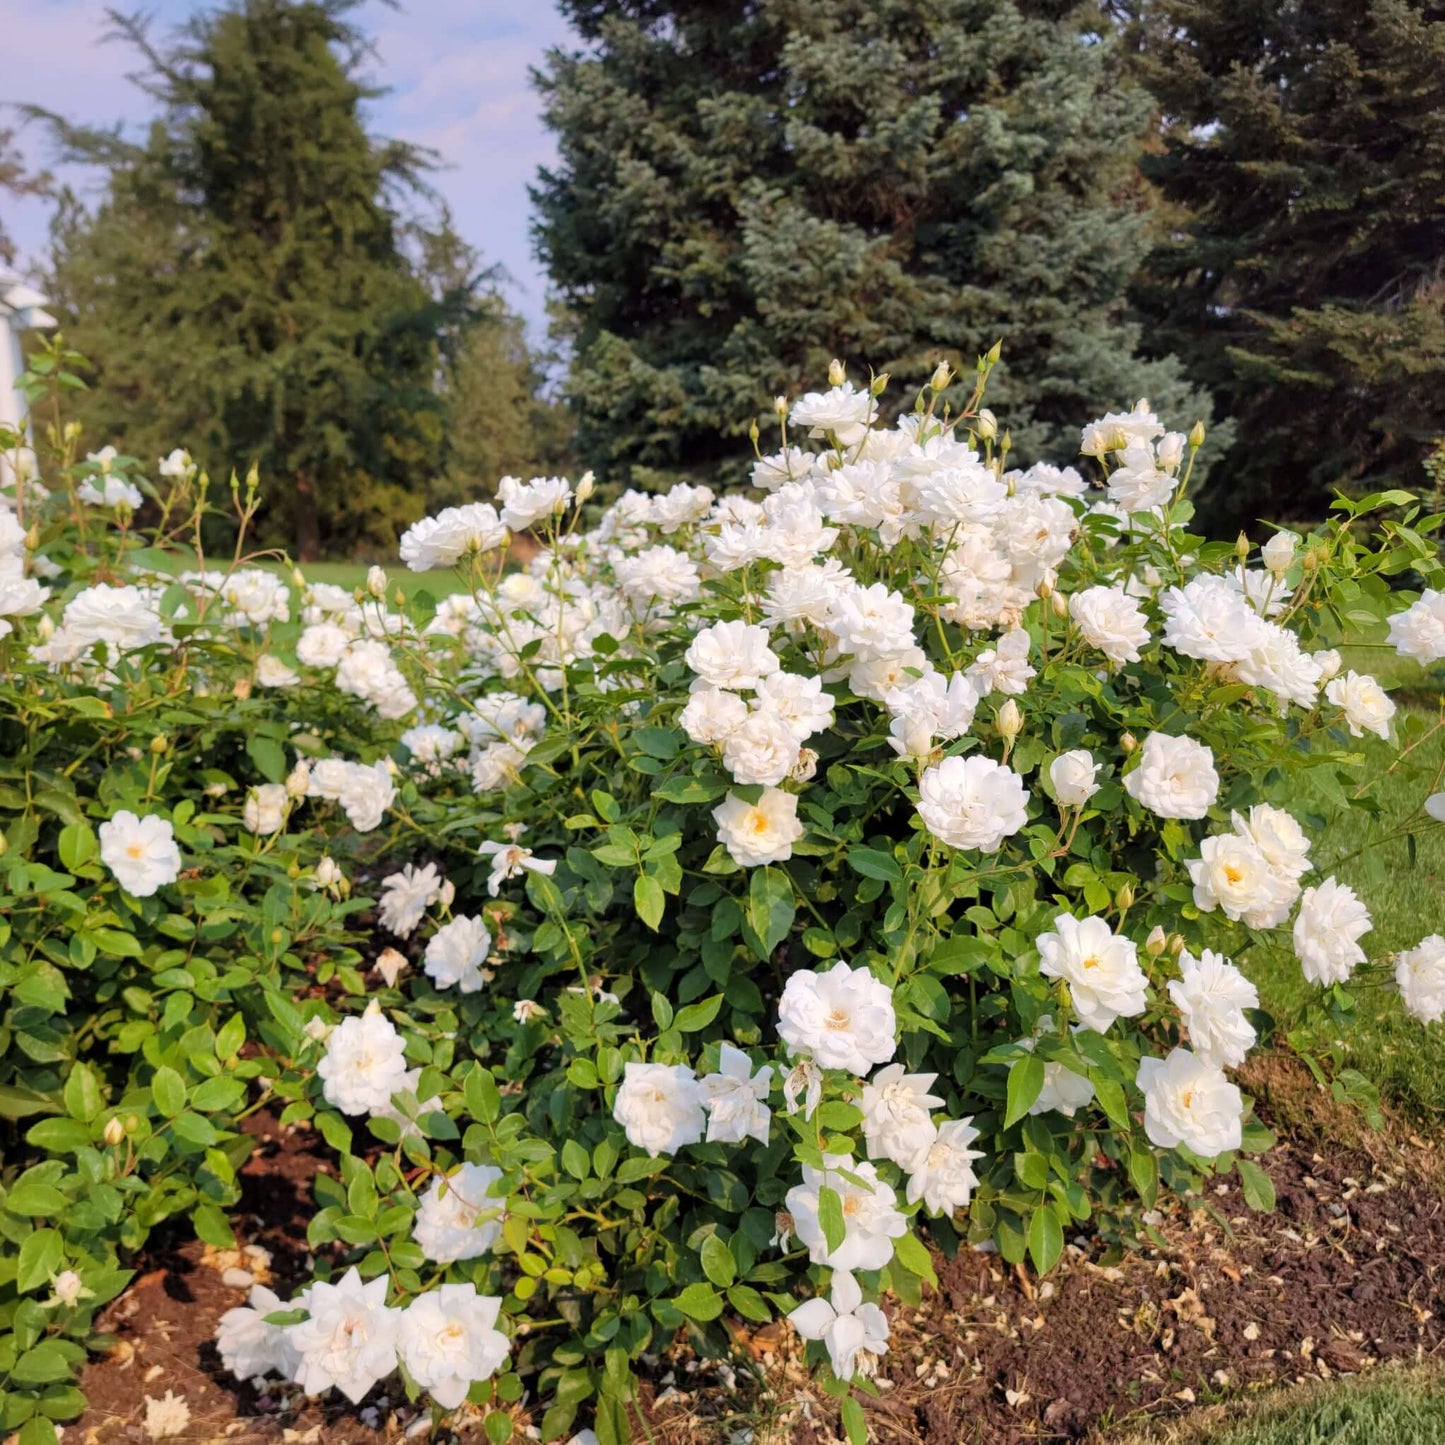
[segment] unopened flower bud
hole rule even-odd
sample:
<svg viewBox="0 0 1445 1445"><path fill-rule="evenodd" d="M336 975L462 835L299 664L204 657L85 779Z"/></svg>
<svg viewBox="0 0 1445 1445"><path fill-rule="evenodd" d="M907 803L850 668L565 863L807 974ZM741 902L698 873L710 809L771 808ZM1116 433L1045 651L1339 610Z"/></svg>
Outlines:
<svg viewBox="0 0 1445 1445"><path fill-rule="evenodd" d="M1055 591L1054 581L1050 577L1046 576L1039 581L1034 590L1037 597L1043 600L1047 600L1052 597Z"/></svg>
<svg viewBox="0 0 1445 1445"><path fill-rule="evenodd" d="M936 368L930 380L930 388L935 393L941 392L949 386L953 379L954 374L949 363L945 360L940 362Z"/></svg>
<svg viewBox="0 0 1445 1445"><path fill-rule="evenodd" d="M1302 560L1305 571L1315 572L1323 564L1326 554L1322 549L1312 546L1306 552Z"/></svg>
<svg viewBox="0 0 1445 1445"><path fill-rule="evenodd" d="M300 758L285 779L285 788L288 795L295 800L305 797L309 788L310 767L308 761Z"/></svg>
<svg viewBox="0 0 1445 1445"><path fill-rule="evenodd" d="M999 360L1001 356L1002 341L1000 339L993 344L986 356L986 360L991 364L996 364Z"/></svg>
<svg viewBox="0 0 1445 1445"><path fill-rule="evenodd" d="M1242 561L1248 557L1252 549L1252 545L1247 535L1242 530L1237 537L1235 545L1236 554Z"/></svg>
<svg viewBox="0 0 1445 1445"><path fill-rule="evenodd" d="M314 870L315 885L319 888L331 888L341 884L344 876L339 866L333 858L325 854L317 863Z"/></svg>
<svg viewBox="0 0 1445 1445"><path fill-rule="evenodd" d="M870 384L870 395L876 398L885 391L890 380L890 373L884 372L874 377Z"/></svg>
<svg viewBox="0 0 1445 1445"><path fill-rule="evenodd" d="M247 700L252 694L252 680L246 676L236 680L232 689L233 696L239 700Z"/></svg>
<svg viewBox="0 0 1445 1445"><path fill-rule="evenodd" d="M1023 729L1024 721L1022 713L1013 698L1008 698L998 710L995 720L999 731L1004 738L1010 742L1018 736Z"/></svg>
<svg viewBox="0 0 1445 1445"><path fill-rule="evenodd" d="M149 745L149 749L151 753L158 756L164 754L167 750L169 745L167 736L159 734L152 737Z"/></svg>
<svg viewBox="0 0 1445 1445"><path fill-rule="evenodd" d="M1116 893L1115 898L1116 907L1122 912L1127 911L1133 904L1135 900L1135 890L1132 883L1126 882L1120 886Z"/></svg>
<svg viewBox="0 0 1445 1445"><path fill-rule="evenodd" d="M301 868L298 862L293 858L287 868L287 877L294 880L301 876Z"/></svg>
<svg viewBox="0 0 1445 1445"><path fill-rule="evenodd" d="M1334 678L1339 672L1342 665L1342 659L1340 653L1333 649L1326 649L1312 653L1312 659L1320 670L1320 682L1325 683Z"/></svg>
<svg viewBox="0 0 1445 1445"><path fill-rule="evenodd" d="M379 566L374 565L368 571L366 579L366 589L374 598L381 599L385 597L387 586L387 579L385 571Z"/></svg>
<svg viewBox="0 0 1445 1445"><path fill-rule="evenodd" d="M583 475L579 481L575 491L575 500L579 505L587 500L594 493L596 484L594 472L589 469Z"/></svg>
<svg viewBox="0 0 1445 1445"><path fill-rule="evenodd" d="M1293 561L1297 545L1296 538L1290 533L1281 531L1276 533L1262 549L1262 559L1267 569L1276 577L1283 577L1288 571Z"/></svg>
<svg viewBox="0 0 1445 1445"><path fill-rule="evenodd" d="M53 636L55 629L55 624L52 618L47 614L43 614L37 624L37 635L42 642L47 641Z"/></svg>
<svg viewBox="0 0 1445 1445"><path fill-rule="evenodd" d="M986 441L991 441L997 436L998 426L996 416L987 408L980 410L975 420L975 429L980 438Z"/></svg>
<svg viewBox="0 0 1445 1445"><path fill-rule="evenodd" d="M374 966L388 987L394 987L399 976L408 963L405 956L393 947L387 947L377 956Z"/></svg>
<svg viewBox="0 0 1445 1445"><path fill-rule="evenodd" d="M76 1271L67 1269L54 1276L54 1291L56 1302L68 1307L75 1305L83 1295L94 1293L87 1290L81 1277Z"/></svg>
<svg viewBox="0 0 1445 1445"><path fill-rule="evenodd" d="M1168 951L1171 957L1176 958L1180 955L1184 948L1185 941L1181 934L1175 933L1170 936L1168 943Z"/></svg>
<svg viewBox="0 0 1445 1445"><path fill-rule="evenodd" d="M27 551L34 551L40 546L40 533L38 525L32 525L30 529L25 533L24 540L24 545Z"/></svg>
<svg viewBox="0 0 1445 1445"><path fill-rule="evenodd" d="M1145 942L1145 950L1149 957L1158 959L1165 951L1168 943L1167 936L1161 926L1156 925L1151 931Z"/></svg>
<svg viewBox="0 0 1445 1445"><path fill-rule="evenodd" d="M398 586L393 591L392 598L392 602L395 607L400 608L404 607L406 602L406 596L404 591Z"/></svg>
<svg viewBox="0 0 1445 1445"><path fill-rule="evenodd" d="M293 568L292 573L292 583L299 589L305 590L308 584L304 575L299 568Z"/></svg>
<svg viewBox="0 0 1445 1445"><path fill-rule="evenodd" d="M1068 605L1066 597L1062 593L1055 591L1049 600L1051 609L1055 617L1062 620L1068 616Z"/></svg>
<svg viewBox="0 0 1445 1445"><path fill-rule="evenodd" d="M443 882L439 891L438 900L443 908L449 908L455 897L455 886L452 881L448 879Z"/></svg>
<svg viewBox="0 0 1445 1445"><path fill-rule="evenodd" d="M135 1114L130 1114L125 1117L124 1126L125 1133L129 1136L135 1135L139 1129L139 1119Z"/></svg>
<svg viewBox="0 0 1445 1445"><path fill-rule="evenodd" d="M809 782L816 776L818 766L819 756L816 750L804 747L799 750L798 758L789 773L789 777L798 782Z"/></svg>
<svg viewBox="0 0 1445 1445"><path fill-rule="evenodd" d="M773 409L776 415L781 419L787 416L789 409L788 398L784 395L780 394L774 398Z"/></svg>
<svg viewBox="0 0 1445 1445"><path fill-rule="evenodd" d="M1121 748L1126 755L1132 754L1138 745L1136 737L1130 732L1126 732L1121 736L1120 743Z"/></svg>
<svg viewBox="0 0 1445 1445"><path fill-rule="evenodd" d="M839 359L835 358L830 363L828 374L828 379L830 386L841 386L846 378L844 363Z"/></svg>
<svg viewBox="0 0 1445 1445"><path fill-rule="evenodd" d="M755 446L758 444L761 434L757 421L755 419L750 423L748 434L750 442Z"/></svg>
<svg viewBox="0 0 1445 1445"><path fill-rule="evenodd" d="M125 1127L119 1118L114 1117L107 1121L104 1127L103 1136L106 1145L113 1148L119 1146L125 1139Z"/></svg>
<svg viewBox="0 0 1445 1445"><path fill-rule="evenodd" d="M1191 448L1197 449L1203 444L1206 434L1202 421L1196 421L1188 434L1188 443Z"/></svg>

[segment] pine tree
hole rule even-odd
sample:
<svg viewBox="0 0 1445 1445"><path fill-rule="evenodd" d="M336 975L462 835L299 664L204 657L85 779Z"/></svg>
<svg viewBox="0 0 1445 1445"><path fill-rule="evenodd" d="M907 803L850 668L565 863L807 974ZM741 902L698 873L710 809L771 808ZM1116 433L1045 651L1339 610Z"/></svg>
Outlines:
<svg viewBox="0 0 1445 1445"><path fill-rule="evenodd" d="M1169 359L1143 364L1123 296L1150 242L1148 209L1135 164L1150 111L1148 96L1124 76L1119 38L1091 0L721 0L701 6L654 0L561 0L584 48L551 53L539 82L561 159L536 187L539 247L573 323L571 388L582 458L615 479L651 486L682 472L723 475L751 421L780 393L819 383L833 355L891 372L898 401L946 358L970 372L975 357L1002 337L1005 356L990 397L1012 428L1017 456L1074 455L1081 421L1147 393L1178 424L1208 413Z"/></svg>
<svg viewBox="0 0 1445 1445"><path fill-rule="evenodd" d="M93 434L147 460L177 444L223 475L254 460L273 487L268 536L289 539L298 556L393 541L396 526L417 515L444 456L444 417L434 378L448 315L466 298L433 294L392 197L420 192L426 157L406 146L371 139L361 120L363 40L347 18L359 0L234 0L193 19L169 48L153 46L141 21L112 13L112 21L145 62L140 82L160 108L144 143L129 144L116 132L82 131L49 116L70 158L96 162L108 170L108 193L93 215L68 205L58 223L52 289L72 343L96 362L100 374L84 419Z"/></svg>
<svg viewBox="0 0 1445 1445"><path fill-rule="evenodd" d="M1213 509L1231 523L1257 515L1318 517L1336 486L1356 493L1388 485L1419 486L1421 464L1445 422L1445 10L1421 0L1145 0L1138 13L1141 68L1167 121L1162 151L1146 162L1147 173L1189 219L1150 259L1137 299L1157 324L1149 335L1160 348L1186 359L1192 375L1238 423L1238 442L1214 474Z"/></svg>

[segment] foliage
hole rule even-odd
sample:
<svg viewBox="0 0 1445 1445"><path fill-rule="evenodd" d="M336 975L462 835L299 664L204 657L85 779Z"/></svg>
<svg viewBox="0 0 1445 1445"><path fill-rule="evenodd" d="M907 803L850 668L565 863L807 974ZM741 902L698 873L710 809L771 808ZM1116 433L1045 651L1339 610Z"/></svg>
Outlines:
<svg viewBox="0 0 1445 1445"><path fill-rule="evenodd" d="M238 0L193 18L169 48L156 48L140 22L112 14L118 32L144 62L139 81L160 109L143 142L128 143L115 131L85 131L48 116L68 159L97 164L107 172L106 196L92 215L71 203L57 220L51 292L70 335L100 369L100 387L78 410L86 425L136 455L154 457L180 443L216 471L255 463L270 477L288 479L258 521L264 541L288 540L303 559L365 545L387 548L421 504L417 486L441 472L445 451L444 407L434 387L440 343L469 305L469 278L450 276L444 290L434 286L422 260L440 244L423 223L401 214L397 200L422 191L426 154L366 134L360 108L372 93L359 77L365 46L348 19L353 0Z"/></svg>
<svg viewBox="0 0 1445 1445"><path fill-rule="evenodd" d="M1318 647L1389 615L1407 637L1394 577L1442 578L1429 517L1404 493L1341 505L1343 519L1266 553L1268 572L1190 530L1193 439L1167 433L1145 409L1108 416L1084 435L1107 501L1074 470L1009 471L981 420L987 358L961 411L944 408L954 379L941 373L897 430L877 426L878 392L845 383L795 405L792 439L816 425L819 443L759 461L765 505L691 489L622 499L586 526L587 484L536 483L418 524L402 542L410 566L456 564L464 593L407 598L376 570L363 591L285 584L244 552L180 577L148 571L134 504L153 486L133 459L82 449L64 420L40 428L56 490L25 489L7 513L0 690L0 980L0 1108L21 1133L0 1174L2 1426L39 1445L83 1404L69 1380L150 1229L185 1215L205 1240L229 1241L244 1114L264 1107L318 1130L341 1167L315 1180L317 1282L288 1306L257 1301L251 1323L280 1369L351 1278L384 1280L390 1307L354 1305L347 1337L373 1336L355 1397L402 1358L409 1393L428 1385L393 1312L439 1302L444 1284L499 1311L509 1357L461 1379L496 1441L508 1437L502 1408L532 1390L549 1440L590 1416L604 1445L625 1439L638 1361L683 1331L699 1349L726 1348L725 1315L761 1322L785 1312L828 1349L817 1368L855 1440L887 1324L864 1296L918 1297L934 1270L923 1241L991 1240L1007 1260L1048 1270L1081 1225L1128 1237L1138 1205L1236 1168L1254 1205L1270 1206L1269 1180L1246 1156L1270 1140L1207 1047L1211 1028L1269 1034L1268 1018L1173 992L1206 947L1237 959L1278 941L1300 887L1267 871L1271 923L1233 921L1201 895L1189 868L1211 841L1266 827L1295 860L1350 812L1359 711L1319 692L1327 664L1301 653L1289 702L1279 675L1194 657L1174 633L1172 585L1211 574L1260 636ZM494 1169L497 1185L458 1228L488 1241L467 1258L435 1248L435 1210L460 1163ZM193 465L175 462L160 537L202 538L214 488ZM1211 750L1180 786L1208 797L1172 812L1146 780L1161 734ZM920 1124L858 1059L926 1075L940 1112ZM48 418L75 360L54 345L25 383ZM1075 917L1109 940L1061 978L1056 935ZM1101 619L1099 590L1141 619L1131 659ZM960 769L989 779L989 797L941 805L936 784ZM506 531L536 527L546 548L523 573L506 567ZM817 1014L818 975L843 959L854 994ZM851 1312L870 1354L848 1354L818 1321ZM1197 1081L1171 1098L1150 1071L1164 1054ZM1105 1019L1090 969L1108 966L1123 985ZM745 1118L726 1081L739 1049L752 1084ZM347 883L400 864L373 906ZM784 621L786 595L821 574L823 593ZM230 493L243 542L258 500L239 482ZM903 1122L928 1148L905 1158L890 1131ZM1361 522L1377 506L1395 509L1368 542ZM1348 986L1325 988L1322 1006L1343 1013ZM1141 485L1159 500L1123 512Z"/></svg>
<svg viewBox="0 0 1445 1445"><path fill-rule="evenodd" d="M0 192L18 196L47 194L52 184L50 177L43 173L31 173L14 144L14 131L9 128L0 126ZM0 223L0 266L14 263L16 253L13 240Z"/></svg>
<svg viewBox="0 0 1445 1445"><path fill-rule="evenodd" d="M1058 453L1080 418L1141 389L1172 414L1210 419L1205 396L1182 386L1173 361L1143 365L1124 292L1150 243L1148 208L1135 170L1149 101L1124 72L1115 34L1093 3L1034 6L1007 0L969 0L693 5L573 0L563 6L582 45L552 52L539 81L562 159L535 188L540 246L561 300L570 309L574 362L567 390L578 415L578 454L606 480L652 488L681 477L740 480L738 440L778 393L794 392L836 355L865 358L915 387L945 358L957 367L1007 332L1010 350L992 394L1008 412L1017 454L1031 460Z"/></svg>
<svg viewBox="0 0 1445 1445"><path fill-rule="evenodd" d="M1154 348L1180 357L1239 425L1239 439L1215 475L1222 480L1209 502L1230 525L1258 516L1321 516L1335 487L1361 492L1412 481L1443 426L1439 398L1445 388L1445 296L1438 265L1445 218L1438 177L1445 155L1437 119L1445 101L1445 21L1433 7L1410 0L1336 0L1286 7L1263 0L1147 0L1133 7L1139 21L1141 70L1168 122L1161 154L1145 157L1145 173L1185 218L1151 256L1137 290Z"/></svg>

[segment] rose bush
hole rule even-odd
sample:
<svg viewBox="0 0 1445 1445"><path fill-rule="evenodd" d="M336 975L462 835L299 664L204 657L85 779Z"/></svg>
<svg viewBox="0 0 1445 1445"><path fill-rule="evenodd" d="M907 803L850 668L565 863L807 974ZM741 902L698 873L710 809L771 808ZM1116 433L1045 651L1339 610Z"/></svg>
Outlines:
<svg viewBox="0 0 1445 1445"><path fill-rule="evenodd" d="M0 1301L1 1424L36 1442L81 1406L68 1378L151 1228L182 1215L211 1243L226 1244L251 1110L317 1129L339 1158L339 1177L319 1176L309 1238L319 1273L287 1302L263 1289L223 1319L217 1344L231 1370L359 1399L393 1372L444 1412L472 1400L500 1442L525 1391L540 1401L549 1440L589 1421L603 1442L626 1440L637 1364L685 1329L700 1349L725 1349L724 1315L793 1319L855 1440L889 1332L880 1297L914 1298L932 1275L927 1247L975 1243L1047 1271L1086 1222L1124 1241L1161 1189L1197 1202L1204 1177L1237 1169L1251 1204L1270 1207L1269 1179L1246 1157L1271 1142L1230 1073L1272 1028L1247 973L1251 955L1291 948L1333 1018L1348 1014L1351 984L1391 977L1420 1018L1445 1012L1445 942L1371 960L1367 903L1330 874L1329 822L1372 801L1353 741L1365 730L1398 739L1402 768L1425 725L1347 665L1351 640L1378 623L1407 658L1445 659L1445 574L1430 538L1441 522L1400 491L1338 504L1337 521L1254 549L1195 536L1186 488L1202 435L1168 432L1144 402L1083 429L1083 467L1011 469L1007 434L981 405L991 356L961 414L942 408L943 370L891 426L879 416L885 378L779 401L780 449L757 457L752 498L684 486L591 510L592 479L503 479L496 498L421 520L400 543L409 568L455 567L459 591L406 600L377 568L357 595L258 566L243 550L255 479L230 487L239 541L229 562L158 571L180 542L202 550L214 489L176 454L152 484L139 464L49 430L48 491L30 483L0 511L3 982L0 1108L22 1137L6 1157ZM70 358L54 349L27 384L59 392ZM505 541L526 528L543 543L526 567L510 565ZM1420 809L1391 831L1437 826L1423 779Z"/></svg>

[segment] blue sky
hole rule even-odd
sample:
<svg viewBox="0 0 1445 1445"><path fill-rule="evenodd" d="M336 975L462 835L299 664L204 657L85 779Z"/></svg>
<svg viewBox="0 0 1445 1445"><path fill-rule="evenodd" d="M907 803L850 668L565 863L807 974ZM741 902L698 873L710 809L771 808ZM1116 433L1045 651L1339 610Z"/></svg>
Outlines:
<svg viewBox="0 0 1445 1445"><path fill-rule="evenodd" d="M370 122L373 131L433 147L447 166L433 178L452 206L458 228L489 260L501 262L515 279L511 300L541 333L546 283L531 255L526 185L555 154L528 82L528 67L539 62L548 46L566 41L568 30L550 0L402 0L397 8L369 2L359 16L377 44L373 74L392 91L373 104ZM84 123L139 122L148 114L146 98L125 79L134 66L126 46L103 43L105 0L0 0L0 101L39 103ZM47 220L45 204L4 198L6 227L21 245L22 259L44 244ZM148 0L157 35L208 5L202 0ZM21 146L33 161L49 163L41 136L32 128L21 134ZM81 187L87 172L64 177Z"/></svg>

